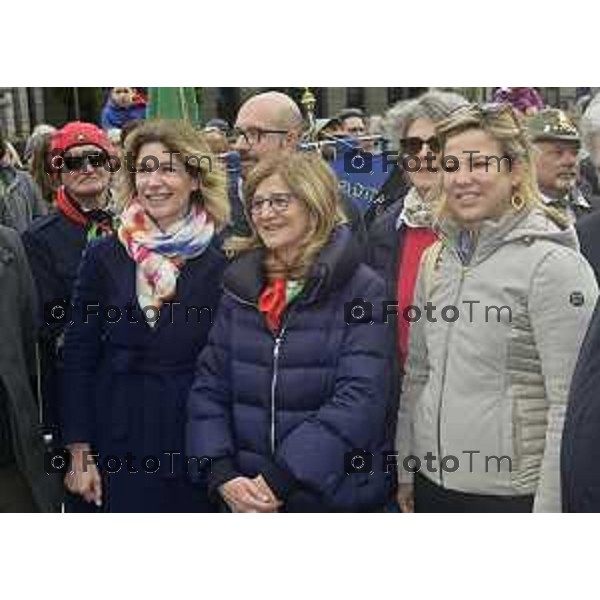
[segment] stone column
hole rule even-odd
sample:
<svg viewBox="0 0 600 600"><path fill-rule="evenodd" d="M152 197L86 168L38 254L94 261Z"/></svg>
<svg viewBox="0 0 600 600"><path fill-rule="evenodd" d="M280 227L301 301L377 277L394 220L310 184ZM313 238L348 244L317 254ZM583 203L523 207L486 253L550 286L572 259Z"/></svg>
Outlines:
<svg viewBox="0 0 600 600"><path fill-rule="evenodd" d="M323 116L328 117L333 117L346 106L346 101L347 95L346 88L340 87L329 87L324 89L323 102Z"/></svg>
<svg viewBox="0 0 600 600"><path fill-rule="evenodd" d="M45 123L45 110L44 93L44 89L40 87L29 88L32 96L33 102L33 115L31 115L33 123L36 124Z"/></svg>
<svg viewBox="0 0 600 600"><path fill-rule="evenodd" d="M366 111L368 115L381 115L385 113L388 103L388 99L387 88L381 87L365 87L365 101Z"/></svg>
<svg viewBox="0 0 600 600"><path fill-rule="evenodd" d="M31 124L29 112L28 92L28 88L13 88L13 94L15 114L15 122L17 134L23 136L28 136L31 131Z"/></svg>
<svg viewBox="0 0 600 600"><path fill-rule="evenodd" d="M4 135L8 138L14 137L16 131L13 101L12 88L0 88L0 124L2 127Z"/></svg>
<svg viewBox="0 0 600 600"><path fill-rule="evenodd" d="M209 120L218 116L217 111L218 88L211 87L213 88L202 88L201 94L202 102L202 120L204 124Z"/></svg>

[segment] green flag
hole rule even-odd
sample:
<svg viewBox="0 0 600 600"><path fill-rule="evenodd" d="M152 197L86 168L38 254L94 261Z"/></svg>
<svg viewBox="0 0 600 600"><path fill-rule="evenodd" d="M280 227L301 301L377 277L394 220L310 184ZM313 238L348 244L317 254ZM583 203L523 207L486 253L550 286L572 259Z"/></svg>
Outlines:
<svg viewBox="0 0 600 600"><path fill-rule="evenodd" d="M147 118L176 119L185 120L196 126L200 126L200 113L195 88L157 87L150 87L148 91L149 103L147 111Z"/></svg>

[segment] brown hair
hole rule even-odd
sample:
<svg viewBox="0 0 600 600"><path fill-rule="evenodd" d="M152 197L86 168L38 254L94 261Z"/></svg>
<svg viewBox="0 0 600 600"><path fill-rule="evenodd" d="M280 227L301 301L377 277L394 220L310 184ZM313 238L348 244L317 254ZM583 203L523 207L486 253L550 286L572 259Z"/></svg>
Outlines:
<svg viewBox="0 0 600 600"><path fill-rule="evenodd" d="M183 121L169 120L151 120L139 125L126 137L124 155L129 154L136 161L142 146L149 143L162 143L171 153L179 153L177 158L184 163L189 174L198 179L200 190L192 194L191 201L201 202L206 210L213 217L217 231L221 230L229 222L230 212L225 173L222 167L212 153L202 134L198 132L189 124ZM136 173L130 171L124 163L120 170L121 184L118 188L117 204L122 207L135 192L135 181Z"/></svg>
<svg viewBox="0 0 600 600"><path fill-rule="evenodd" d="M317 255L328 241L332 232L337 225L347 222L340 205L338 182L333 172L324 160L314 152L282 152L264 159L251 171L244 185L245 210L251 230L250 237L233 237L225 243L225 250L234 254L257 248L265 248L255 228L248 207L259 185L268 178L274 175L278 175L296 199L304 203L309 213L310 227L293 264L283 264L274 253L267 252L264 265L268 278L282 277L295 280L304 279Z"/></svg>

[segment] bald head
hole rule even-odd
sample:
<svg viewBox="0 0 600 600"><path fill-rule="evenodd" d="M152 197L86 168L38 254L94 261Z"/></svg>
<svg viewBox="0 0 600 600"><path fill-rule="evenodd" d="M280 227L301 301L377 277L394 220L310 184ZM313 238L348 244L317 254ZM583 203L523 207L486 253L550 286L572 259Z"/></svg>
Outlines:
<svg viewBox="0 0 600 600"><path fill-rule="evenodd" d="M301 111L295 102L288 95L278 92L272 91L259 94L248 99L242 106L238 115L238 121L244 117L249 115L253 115L253 120L261 123L261 127L265 129L282 129L300 132L303 126L303 119Z"/></svg>
<svg viewBox="0 0 600 600"><path fill-rule="evenodd" d="M233 148L240 153L243 175L247 174L252 167L263 157L274 152L285 150L296 150L303 128L303 119L301 111L295 102L288 96L282 93L272 91L253 96L243 104L239 111L235 125L244 135L239 135Z"/></svg>

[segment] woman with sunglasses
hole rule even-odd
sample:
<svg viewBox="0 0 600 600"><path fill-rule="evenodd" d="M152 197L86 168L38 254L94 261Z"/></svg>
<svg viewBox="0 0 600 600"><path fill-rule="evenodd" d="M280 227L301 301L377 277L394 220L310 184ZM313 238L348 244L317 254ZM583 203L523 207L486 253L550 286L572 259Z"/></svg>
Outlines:
<svg viewBox="0 0 600 600"><path fill-rule="evenodd" d="M62 350L64 329L69 319L67 308L70 304L73 287L83 252L90 240L113 234L113 216L107 209L112 176L106 159L113 149L104 131L90 123L73 121L50 135L49 152L39 158L38 169L45 170L53 191L53 212L47 216L36 220L22 236L38 295L40 312L39 319L40 371L45 425L52 428L55 444L60 444L60 425L58 411L58 384L63 368ZM76 499L68 497L66 503L68 511L86 508Z"/></svg>
<svg viewBox="0 0 600 600"><path fill-rule="evenodd" d="M201 358L189 401L188 451L211 458L209 489L234 512L256 512L365 511L382 509L387 497L389 479L381 463L384 425L388 410L390 374L386 341L388 330L381 316L384 286L379 277L360 262L360 251L339 207L337 180L327 164L315 154L298 152L265 158L251 171L243 189L252 236L231 240L227 247L237 255L224 275L224 292L216 322ZM373 304L371 311L352 313L353 301L362 296Z"/></svg>
<svg viewBox="0 0 600 600"><path fill-rule="evenodd" d="M512 107L504 105L472 106L457 111L436 127L446 159L438 191L440 240L426 251L420 266L414 303L424 316L412 324L398 431L400 482L414 490L414 504L416 512L559 512L561 508L559 465L560 442L569 386L578 352L599 292L591 268L579 252L575 231L560 214L544 206L535 182L531 146ZM435 310L425 318L427 304Z"/></svg>
<svg viewBox="0 0 600 600"><path fill-rule="evenodd" d="M204 345L220 295L220 281L226 261L216 237L229 218L224 176L201 136L189 125L173 121L149 121L139 126L126 138L125 153L130 155L133 168L123 168L124 181L119 189L124 196L117 235L90 246L84 256L75 289L72 325L66 329L64 353L64 386L61 397L65 442L71 453L73 468L65 477L67 489L110 512L190 512L211 510L203 484L193 485L191 476L203 471L204 463L184 454L185 406L198 354Z"/></svg>
<svg viewBox="0 0 600 600"><path fill-rule="evenodd" d="M466 105L467 101L461 95L433 90L414 100L397 104L386 116L386 124L389 138L399 140L398 166L391 174L385 186L388 208L370 227L368 238L367 261L385 280L388 286L388 299L398 301L397 311L399 315L411 303L420 259L425 249L437 239L432 227L432 212L429 196L438 176L441 156L439 142L435 134L435 125L457 108ZM398 399L404 363L408 348L409 321L400 318L389 323L396 337L395 365L397 389L393 396ZM391 419L389 425L389 441L392 448L395 431L395 419ZM400 505L405 508L404 499L399 497Z"/></svg>

